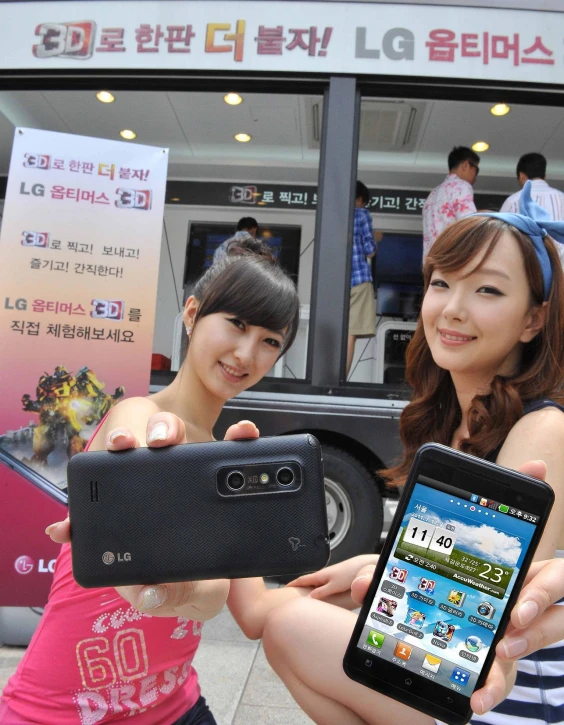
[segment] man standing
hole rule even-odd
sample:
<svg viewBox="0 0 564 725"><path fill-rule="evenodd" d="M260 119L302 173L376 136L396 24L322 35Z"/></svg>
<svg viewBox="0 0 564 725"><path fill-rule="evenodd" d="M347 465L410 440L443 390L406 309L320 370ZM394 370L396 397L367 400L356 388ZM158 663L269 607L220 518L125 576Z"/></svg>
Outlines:
<svg viewBox="0 0 564 725"><path fill-rule="evenodd" d="M431 191L423 207L423 261L435 240L446 227L457 220L476 212L473 194L473 187L479 172L480 158L471 148L461 146L453 148L448 157L449 174L441 184Z"/></svg>
<svg viewBox="0 0 564 725"><path fill-rule="evenodd" d="M214 253L213 264L224 258L227 254L227 247L232 243L237 242L251 238L255 239L258 231L258 224L255 218L249 217L243 217L238 221L236 233L231 237L227 239L217 247Z"/></svg>
<svg viewBox="0 0 564 725"><path fill-rule="evenodd" d="M519 159L516 170L518 182L522 188L527 181L531 179L531 198L549 213L553 221L564 221L564 193L552 187L545 181L547 161L542 154L533 152L525 154ZM519 213L519 209L521 190L508 197L501 208L501 212ZM558 244L556 246L564 268L564 245Z"/></svg>
<svg viewBox="0 0 564 725"><path fill-rule="evenodd" d="M367 338L375 336L376 328L376 314L373 283L370 262L376 251L376 238L373 229L371 216L366 207L369 201L370 197L367 187L361 182L357 180L354 216L353 243L351 273L350 308L347 348L346 377L348 377L353 358L356 339L363 337Z"/></svg>

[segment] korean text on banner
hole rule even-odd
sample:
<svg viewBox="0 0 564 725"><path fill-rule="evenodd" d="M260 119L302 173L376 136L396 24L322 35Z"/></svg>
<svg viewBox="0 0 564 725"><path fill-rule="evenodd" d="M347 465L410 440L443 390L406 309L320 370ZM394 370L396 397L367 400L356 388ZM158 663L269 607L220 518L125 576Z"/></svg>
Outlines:
<svg viewBox="0 0 564 725"><path fill-rule="evenodd" d="M181 3L173 0L146 0L140 3L100 1L83 3L53 2L0 3L6 6L3 18L3 52L0 67L10 70L23 69L60 72L70 69L148 69L152 72L174 69L190 70L283 73L342 73L509 81L513 82L562 84L564 13L537 9L541 2L529 2L530 9L522 10L447 5L409 4L398 2L305 2L190 0Z"/></svg>
<svg viewBox="0 0 564 725"><path fill-rule="evenodd" d="M66 487L66 465L70 456L80 451L105 413L122 397L148 394L168 155L168 149L18 127L15 134L9 174L0 245L2 260L0 275L3 303L0 307L0 387L2 398L0 409L0 449L61 488Z"/></svg>

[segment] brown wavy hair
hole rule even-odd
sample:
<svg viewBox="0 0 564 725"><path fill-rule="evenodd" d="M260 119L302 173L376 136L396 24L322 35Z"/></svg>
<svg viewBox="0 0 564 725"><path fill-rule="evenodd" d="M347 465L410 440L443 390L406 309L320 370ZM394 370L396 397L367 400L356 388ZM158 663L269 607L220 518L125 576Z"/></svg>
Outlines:
<svg viewBox="0 0 564 725"><path fill-rule="evenodd" d="M468 414L469 436L460 441L460 450L483 458L499 449L511 429L523 413L523 403L546 398L564 404L564 276L554 241L546 236L543 241L551 263L553 278L544 325L534 339L524 345L519 369L511 376L496 375L492 381L490 393L473 397ZM413 396L400 417L400 434L404 449L403 460L395 466L379 473L393 485L404 484L416 451L423 443L434 442L450 446L454 432L460 424L462 415L450 373L435 363L425 337L421 315L416 330L406 352L406 380L413 389ZM530 238L512 226L497 218L482 216L470 216L447 227L435 241L424 263L424 289L426 294L434 268L450 273L461 269L486 248L485 254L479 266L483 265L505 232L509 232L516 240L522 253L527 277L530 283L531 306L543 304L543 279L540 265Z"/></svg>

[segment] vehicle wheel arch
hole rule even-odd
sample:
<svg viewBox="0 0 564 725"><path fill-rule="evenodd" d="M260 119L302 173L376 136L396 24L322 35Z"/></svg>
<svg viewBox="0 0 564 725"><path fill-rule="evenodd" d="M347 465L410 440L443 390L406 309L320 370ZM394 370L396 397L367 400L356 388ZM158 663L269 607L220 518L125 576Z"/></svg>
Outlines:
<svg viewBox="0 0 564 725"><path fill-rule="evenodd" d="M287 431L288 434L306 432L315 435L321 443L324 460L325 484L331 556L330 563L335 563L359 554L373 552L378 549L384 522L384 499L394 495L394 491L388 490L376 471L383 467L381 461L361 444L346 435L332 434L320 429L312 429L306 431L298 430Z"/></svg>
<svg viewBox="0 0 564 725"><path fill-rule="evenodd" d="M309 428L306 430L296 429L284 431L284 435L304 433L311 433L323 444L342 449L350 455L357 459L372 475L382 497L387 497L394 496L394 491L387 487L383 479L378 475L377 471L386 467L382 460L372 451L368 447L351 437L344 434L324 429Z"/></svg>

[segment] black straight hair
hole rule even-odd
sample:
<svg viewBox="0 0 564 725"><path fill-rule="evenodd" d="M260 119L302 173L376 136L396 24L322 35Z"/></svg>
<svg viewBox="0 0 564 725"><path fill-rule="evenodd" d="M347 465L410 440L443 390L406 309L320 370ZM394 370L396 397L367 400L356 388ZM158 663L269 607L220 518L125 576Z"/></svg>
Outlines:
<svg viewBox="0 0 564 725"><path fill-rule="evenodd" d="M450 172L466 161L470 161L477 165L480 163L480 156L470 148L462 146L458 146L453 148L448 157L448 167Z"/></svg>
<svg viewBox="0 0 564 725"><path fill-rule="evenodd" d="M368 189L365 184L361 181L357 181L356 186L356 192L355 199L360 198L365 205L369 204L370 198L370 193Z"/></svg>
<svg viewBox="0 0 564 725"><path fill-rule="evenodd" d="M226 257L211 267L196 283L193 293L199 305L194 324L201 318L208 315L221 312L230 314L248 324L258 326L273 331L286 332L280 355L284 354L293 343L298 329L300 304L295 284L276 261L250 253L243 253Z"/></svg>
<svg viewBox="0 0 564 725"><path fill-rule="evenodd" d="M239 220L237 227L237 231L256 229L258 228L258 224L256 220L252 217L244 217Z"/></svg>
<svg viewBox="0 0 564 725"><path fill-rule="evenodd" d="M519 159L516 170L517 177L521 171L529 179L535 179L537 178L544 179L546 175L547 160L541 153L532 152L524 155Z"/></svg>

